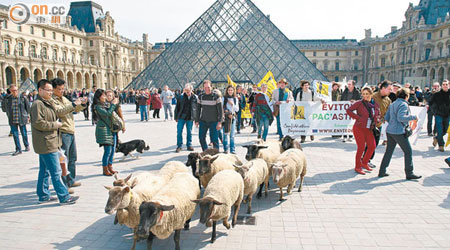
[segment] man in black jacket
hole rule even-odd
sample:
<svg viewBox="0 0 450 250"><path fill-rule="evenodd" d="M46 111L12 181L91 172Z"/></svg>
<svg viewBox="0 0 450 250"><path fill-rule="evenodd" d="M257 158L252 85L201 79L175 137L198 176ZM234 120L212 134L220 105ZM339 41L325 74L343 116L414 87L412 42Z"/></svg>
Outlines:
<svg viewBox="0 0 450 250"><path fill-rule="evenodd" d="M432 90L426 90L424 95L424 99L426 103L427 113L427 128L428 136L435 136L436 134L436 123L433 128L432 122L433 124L433 113L432 108L430 104L431 99L433 95L434 94L439 91L440 91L440 86L439 82L435 82L432 86Z"/></svg>
<svg viewBox="0 0 450 250"><path fill-rule="evenodd" d="M447 130L449 125L450 107L450 102L449 81L445 79L442 84L442 89L434 94L433 95L430 102L435 119L437 134L433 141L433 146L439 145L439 151L444 152L444 147L445 143L443 137Z"/></svg>
<svg viewBox="0 0 450 250"><path fill-rule="evenodd" d="M3 109L7 114L10 127L14 138L15 146L15 152L11 155L15 156L22 153L22 149L20 143L19 132L19 128L22 135L22 139L25 147L26 152L30 150L27 136L27 132L26 125L29 121L30 105L28 99L22 95L19 95L17 85L11 85L9 89L12 94L4 98L2 105Z"/></svg>
<svg viewBox="0 0 450 250"><path fill-rule="evenodd" d="M177 123L177 147L176 152L178 153L181 151L183 142L182 135L184 126L186 125L187 132L186 141L187 151L193 151L192 142L192 130L194 117L197 111L197 105L198 101L197 97L193 92L193 87L190 83L186 83L184 90L184 93L178 97L176 104L175 111L175 120Z"/></svg>
<svg viewBox="0 0 450 250"><path fill-rule="evenodd" d="M347 83L347 87L344 91L341 96L341 101L356 101L361 99L361 96L359 91L355 88L355 83L357 83L353 80L349 80ZM347 135L344 135L343 138L342 142L346 142L347 138ZM350 135L348 137L348 141L351 142L353 137L354 136Z"/></svg>

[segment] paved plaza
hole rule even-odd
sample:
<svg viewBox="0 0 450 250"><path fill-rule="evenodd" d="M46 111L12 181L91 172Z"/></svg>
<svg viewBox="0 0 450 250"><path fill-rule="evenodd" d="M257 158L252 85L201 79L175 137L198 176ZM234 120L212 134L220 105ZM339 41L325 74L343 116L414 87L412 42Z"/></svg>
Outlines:
<svg viewBox="0 0 450 250"><path fill-rule="evenodd" d="M403 153L397 148L388 171L392 175L382 179L377 178L378 167L373 173L362 176L355 173L353 168L356 143L344 143L330 137L320 137L303 145L308 161L308 171L302 193L294 192L282 204L278 200L278 188L271 182L268 198L253 199L253 214L256 218L256 225L240 225L228 230L221 224L217 226L218 238L214 244L210 244L211 229L199 224L198 207L191 223L191 230L181 232L181 249L277 249L450 249L450 169L443 161L450 153L442 153L432 148L430 138L423 131L413 153L415 172L424 177L418 181L406 181L403 169ZM130 249L132 242L131 230L127 227L113 224L114 216L105 214L104 209L108 195L103 185L111 185L113 178L101 175L101 159L103 151L95 142L94 127L80 114L76 115L76 135L78 151L77 173L83 185L74 189L81 199L73 206L60 206L56 203L39 205L35 192L38 170L38 157L33 151L14 157L10 156L14 149L13 138L7 136L9 131L6 117L3 112L0 116L0 249ZM186 161L188 152L174 153L176 140L176 125L175 121L151 120L146 123L140 122L134 111L134 105L124 105L127 128L126 134L119 133L121 140L144 139L150 146L150 151L144 153L140 159L130 159L120 162L122 154L117 155L114 167L123 176L136 172L157 170L168 160ZM237 153L242 159L245 155L244 148L239 147L255 140L256 136L247 127L241 134L236 136ZM154 240L154 249L175 249L172 235L168 240ZM378 146L374 162L376 166L380 164L385 147ZM196 151L200 150L198 139L198 130L194 129L194 144ZM137 249L146 249L145 240L137 243ZM270 137L276 139L274 123L271 128ZM247 204L242 204L240 214L245 215Z"/></svg>

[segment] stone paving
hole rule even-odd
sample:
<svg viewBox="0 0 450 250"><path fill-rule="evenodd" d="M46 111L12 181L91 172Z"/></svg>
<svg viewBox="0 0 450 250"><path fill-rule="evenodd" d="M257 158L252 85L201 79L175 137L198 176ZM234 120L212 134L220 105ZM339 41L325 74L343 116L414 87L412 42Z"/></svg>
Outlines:
<svg viewBox="0 0 450 250"><path fill-rule="evenodd" d="M302 193L293 192L282 204L278 200L278 191L272 183L268 197L252 201L256 225L239 225L229 230L218 224L218 239L213 245L209 242L211 230L198 222L198 210L194 216L190 231L181 231L181 249L408 249L450 249L450 169L443 161L449 152L441 153L431 147L431 140L424 131L414 149L415 172L424 176L420 181L405 181L402 152L397 148L389 169L390 177L378 179L376 172L362 176L354 173L353 166L356 144L325 137L303 144L308 160L308 171ZM15 157L10 156L14 148L12 138L7 136L9 129L4 112L0 117L0 249L129 249L132 243L131 230L125 226L113 225L114 217L103 213L108 194L103 185L112 185L112 177L101 176L101 163L102 149L95 143L94 128L81 114L76 115L76 136L78 148L77 172L83 186L74 189L81 199L73 206L60 206L56 203L38 205L35 190L38 171L38 156L31 151ZM134 111L134 106L124 105L128 131L119 137L124 141L141 138L150 144L151 150L144 153L139 160L129 159L120 163L121 153L114 166L122 176L140 171L157 170L168 160L179 160L185 162L188 152L174 153L176 138L176 122L151 119L148 123L141 123ZM241 135L237 135L237 154L244 158L245 150L239 146L255 140L255 136L247 127ZM174 243L171 237L165 240L154 240L154 249L174 249ZM379 145L374 163L379 165L385 148ZM196 150L200 150L197 135L198 131L194 129L194 145ZM137 249L146 249L145 240L137 244ZM269 137L276 138L274 124ZM240 214L244 215L247 207L243 204Z"/></svg>

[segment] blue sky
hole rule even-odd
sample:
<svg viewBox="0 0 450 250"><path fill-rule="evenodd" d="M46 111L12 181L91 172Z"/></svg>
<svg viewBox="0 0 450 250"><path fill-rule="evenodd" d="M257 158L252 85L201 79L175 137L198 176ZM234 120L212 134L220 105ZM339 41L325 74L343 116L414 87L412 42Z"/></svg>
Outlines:
<svg viewBox="0 0 450 250"><path fill-rule="evenodd" d="M382 36L390 31L391 26L396 26L400 28L410 1L416 6L420 0L340 0L336 1L330 0L254 0L255 4L266 14L270 14L272 22L290 39L338 39L343 37L361 40L364 36L364 29L371 28L373 36L377 35ZM192 0L188 1L178 0L132 0L128 1L108 0L95 0L98 4L102 5L104 12L109 11L115 20L116 30L122 35L134 40L141 40L144 32L149 34L150 43L161 42L168 38L171 42L175 39L210 6L214 3L214 0ZM0 0L0 4L11 5L17 3L39 3L39 1L24 0L20 1ZM49 3L62 3L69 6L71 1L61 0L63 1L45 1Z"/></svg>

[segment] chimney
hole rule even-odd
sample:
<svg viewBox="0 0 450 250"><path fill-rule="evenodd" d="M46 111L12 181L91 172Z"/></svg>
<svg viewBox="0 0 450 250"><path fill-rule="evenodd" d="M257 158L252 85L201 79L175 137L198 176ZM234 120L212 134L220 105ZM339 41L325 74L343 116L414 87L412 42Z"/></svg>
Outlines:
<svg viewBox="0 0 450 250"><path fill-rule="evenodd" d="M169 43L169 38L166 38L166 43Z"/></svg>
<svg viewBox="0 0 450 250"><path fill-rule="evenodd" d="M270 21L270 16L271 15L267 14L267 17Z"/></svg>
<svg viewBox="0 0 450 250"><path fill-rule="evenodd" d="M391 26L391 33L397 31L397 26Z"/></svg>
<svg viewBox="0 0 450 250"><path fill-rule="evenodd" d="M345 40L345 36L342 36L342 40Z"/></svg>

